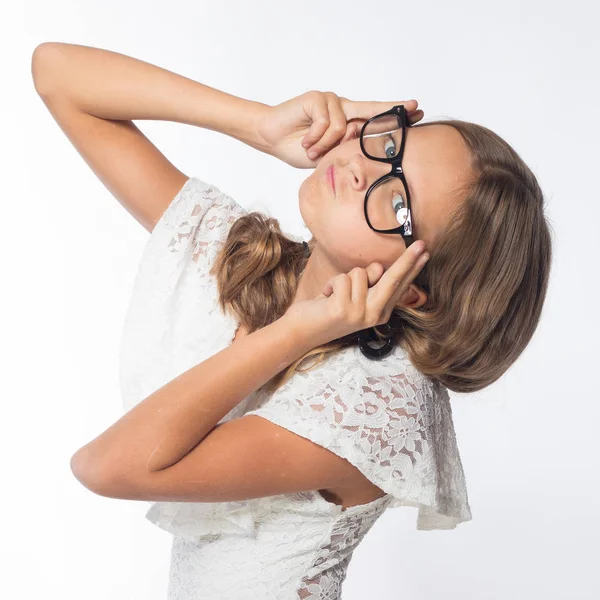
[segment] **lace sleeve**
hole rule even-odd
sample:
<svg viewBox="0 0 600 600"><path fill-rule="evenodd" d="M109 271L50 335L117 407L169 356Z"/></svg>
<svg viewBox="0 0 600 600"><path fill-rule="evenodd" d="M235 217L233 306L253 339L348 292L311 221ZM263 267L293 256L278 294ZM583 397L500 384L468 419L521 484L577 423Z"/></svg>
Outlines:
<svg viewBox="0 0 600 600"><path fill-rule="evenodd" d="M119 376L125 413L165 383L218 350L223 337L228 337L228 319L221 317L216 301L217 291L214 278L210 273L210 269L223 245L232 224L247 212L243 207L217 187L192 176L185 183L161 216L145 245L141 256L124 322L119 351Z"/></svg>
<svg viewBox="0 0 600 600"><path fill-rule="evenodd" d="M389 507L414 506L419 508L417 529L449 529L471 518L462 468L455 441L447 393L419 374L399 347L388 361L371 361L367 364L357 348L328 357L324 363L305 373L298 372L271 396L261 400L255 409L246 413L261 416L328 449L357 467L369 480L393 497Z"/></svg>
<svg viewBox="0 0 600 600"><path fill-rule="evenodd" d="M196 177L190 177L185 183L165 211L153 230L148 245L157 248L158 252L168 251L172 255L179 255L182 261L189 260L201 267L213 253L208 251L210 247L215 245L211 242L224 240L233 222L246 212L242 206L215 186L203 181Z"/></svg>

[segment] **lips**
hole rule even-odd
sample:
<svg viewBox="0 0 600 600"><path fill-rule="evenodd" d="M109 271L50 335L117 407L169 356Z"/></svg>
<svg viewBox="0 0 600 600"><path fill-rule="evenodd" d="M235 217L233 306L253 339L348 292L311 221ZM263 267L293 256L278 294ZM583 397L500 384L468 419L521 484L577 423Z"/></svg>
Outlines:
<svg viewBox="0 0 600 600"><path fill-rule="evenodd" d="M334 192L335 192L335 170L333 165L329 165L331 166L327 169L327 176L330 184Z"/></svg>

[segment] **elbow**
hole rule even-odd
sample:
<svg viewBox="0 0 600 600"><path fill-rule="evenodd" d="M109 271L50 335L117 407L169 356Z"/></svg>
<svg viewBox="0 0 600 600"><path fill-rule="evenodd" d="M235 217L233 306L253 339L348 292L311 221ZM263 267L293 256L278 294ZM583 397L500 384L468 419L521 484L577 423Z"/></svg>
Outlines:
<svg viewBox="0 0 600 600"><path fill-rule="evenodd" d="M81 457L82 449L78 450L71 458L70 463L70 467L71 471L77 480L83 483L83 479L85 471L82 464L82 459Z"/></svg>
<svg viewBox="0 0 600 600"><path fill-rule="evenodd" d="M85 457L85 446L76 452L71 458L70 463L70 467L72 472L75 477L85 488L94 493L102 496L106 495L107 485L104 469L95 464Z"/></svg>
<svg viewBox="0 0 600 600"><path fill-rule="evenodd" d="M51 92L51 87L55 78L52 74L54 70L52 65L56 63L56 58L61 44L56 42L44 42L37 45L32 54L31 63L31 74L36 92L43 98L48 96Z"/></svg>

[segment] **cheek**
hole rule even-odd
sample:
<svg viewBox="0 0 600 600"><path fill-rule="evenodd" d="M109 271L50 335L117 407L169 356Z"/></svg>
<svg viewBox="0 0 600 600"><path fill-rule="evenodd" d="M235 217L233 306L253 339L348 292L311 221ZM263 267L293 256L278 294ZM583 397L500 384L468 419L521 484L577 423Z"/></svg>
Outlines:
<svg viewBox="0 0 600 600"><path fill-rule="evenodd" d="M300 184L298 195L300 212L305 225L332 258L337 261L342 269L347 267L346 272L355 266L366 267L372 262L392 261L405 246L392 236L380 235L370 229L364 217L364 196L334 197L318 177L315 171Z"/></svg>
<svg viewBox="0 0 600 600"><path fill-rule="evenodd" d="M318 193L314 190L310 176L301 183L299 188L298 195L299 210L305 225L309 227L312 231L314 224L314 218L317 213L320 200Z"/></svg>
<svg viewBox="0 0 600 600"><path fill-rule="evenodd" d="M345 207L337 205L324 216L324 220L319 224L322 231L322 243L330 255L336 256L345 272L356 266L365 267L375 260L379 260L386 241L381 239L378 235L369 228L361 208L360 211L353 206L351 210Z"/></svg>
<svg viewBox="0 0 600 600"><path fill-rule="evenodd" d="M380 262L387 268L396 260L405 249L405 245L400 236L381 234L373 231L366 223L362 203L360 209L347 212L336 210L337 221L332 220L327 229L327 237L348 260L350 270L353 266L366 267L373 262Z"/></svg>

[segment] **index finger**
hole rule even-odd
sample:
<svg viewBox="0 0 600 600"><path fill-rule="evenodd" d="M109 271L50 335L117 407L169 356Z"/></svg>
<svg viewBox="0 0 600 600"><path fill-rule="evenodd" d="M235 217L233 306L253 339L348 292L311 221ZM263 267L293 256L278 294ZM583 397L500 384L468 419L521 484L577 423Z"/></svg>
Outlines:
<svg viewBox="0 0 600 600"><path fill-rule="evenodd" d="M398 105L403 105L408 113L416 111L418 107L418 101L414 99L406 101L387 102L381 101L353 101L343 97L340 97L341 106L346 116L347 120L356 119L360 119L367 120Z"/></svg>
<svg viewBox="0 0 600 600"><path fill-rule="evenodd" d="M416 241L406 250L399 257L384 273L372 289L376 290L377 298L385 304L389 303L391 298L394 304L405 290L408 284L412 282L429 258L429 254L425 249L425 243L422 241Z"/></svg>

